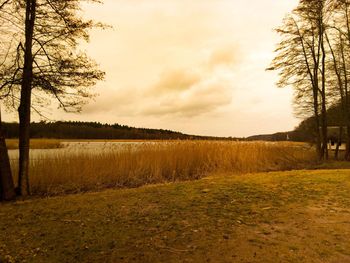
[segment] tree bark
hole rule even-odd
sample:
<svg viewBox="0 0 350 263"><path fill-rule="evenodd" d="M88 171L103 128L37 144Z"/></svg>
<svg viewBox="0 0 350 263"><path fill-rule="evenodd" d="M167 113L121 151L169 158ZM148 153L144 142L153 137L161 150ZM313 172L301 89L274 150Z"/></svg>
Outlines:
<svg viewBox="0 0 350 263"><path fill-rule="evenodd" d="M4 133L2 127L1 112L1 108L0 110L0 201L10 201L15 199L16 195L12 176L8 152L6 145Z"/></svg>
<svg viewBox="0 0 350 263"><path fill-rule="evenodd" d="M327 145L328 143L328 139L327 116L326 118L327 111L325 103L323 101L322 106L322 147L321 151L322 155L322 159L328 160L329 156L328 153L328 149ZM325 96L323 96L324 98L325 100Z"/></svg>
<svg viewBox="0 0 350 263"><path fill-rule="evenodd" d="M343 140L342 138L343 130L343 126L340 126L339 129L339 131L337 143L334 157L336 161L337 160L339 159L339 152L340 146Z"/></svg>
<svg viewBox="0 0 350 263"><path fill-rule="evenodd" d="M18 110L19 114L19 166L18 185L19 189L18 193L23 196L30 195L29 174L29 156L30 134L30 126L31 104L31 99L33 75L33 56L32 52L33 38L36 10L36 0L26 0L26 9L25 32L25 48L24 61L23 76L21 88L21 92L20 105Z"/></svg>
<svg viewBox="0 0 350 263"><path fill-rule="evenodd" d="M321 144L322 144L321 138L321 134L320 127L321 127L320 122L319 106L318 97L318 85L317 74L315 74L316 76L313 86L313 99L314 117L315 121L314 126L315 124L315 131L314 129L316 140L316 151L319 161L322 161L323 157Z"/></svg>
<svg viewBox="0 0 350 263"><path fill-rule="evenodd" d="M326 86L326 60L325 39L325 30L323 12L323 7L324 9L323 3L320 7L319 28L320 40L320 44L322 56L321 65L321 80L322 84L321 91L321 95L322 103L321 101L322 131L322 158L328 160L328 146L327 148L328 140L328 126L327 117Z"/></svg>
<svg viewBox="0 0 350 263"><path fill-rule="evenodd" d="M345 159L346 161L350 161L350 135L349 130L350 132L350 126L347 126L347 128L346 135L347 133L346 142L346 148Z"/></svg>
<svg viewBox="0 0 350 263"><path fill-rule="evenodd" d="M321 144L320 127L320 123L318 115L315 115L315 124L314 124L316 128L315 129L316 145L316 152L318 157L321 162L322 159Z"/></svg>

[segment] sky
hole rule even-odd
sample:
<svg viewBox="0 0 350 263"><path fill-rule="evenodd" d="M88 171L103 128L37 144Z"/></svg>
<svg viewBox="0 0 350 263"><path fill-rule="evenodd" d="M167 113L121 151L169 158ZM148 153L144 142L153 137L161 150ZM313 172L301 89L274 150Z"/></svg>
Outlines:
<svg viewBox="0 0 350 263"><path fill-rule="evenodd" d="M292 130L299 122L293 115L291 88L277 88L275 84L278 78L277 73L265 71L273 57L273 52L279 39L273 29L280 25L284 16L296 6L297 0L157 0L105 0L103 5L87 4L83 7L87 18L92 18L114 27L109 29L91 31L91 41L82 47L100 66L106 73L106 79L96 85L95 91L99 95L86 106L80 114L66 113L52 108L46 116L52 120L68 120L97 121L105 123L118 123L138 127L170 129L190 134L220 136L246 137L250 135ZM6 115L5 119L13 117Z"/></svg>

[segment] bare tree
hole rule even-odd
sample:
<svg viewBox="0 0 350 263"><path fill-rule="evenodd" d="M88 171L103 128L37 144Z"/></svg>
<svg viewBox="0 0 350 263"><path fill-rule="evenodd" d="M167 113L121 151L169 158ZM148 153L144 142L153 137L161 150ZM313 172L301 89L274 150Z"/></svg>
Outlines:
<svg viewBox="0 0 350 263"><path fill-rule="evenodd" d="M281 35L282 39L276 50L277 54L270 67L269 70L278 70L280 78L278 83L278 87L293 86L295 94L295 107L297 115L304 117L312 115L314 118L314 129L316 148L318 155L320 159L328 158L327 143L327 120L326 59L327 51L325 47L325 23L327 16L330 3L325 0L301 0L297 8L283 20L283 25L276 31Z"/></svg>
<svg viewBox="0 0 350 263"><path fill-rule="evenodd" d="M9 157L4 134L2 127L1 108L0 109L0 201L4 200L7 201L13 200L16 197L11 169L10 164ZM0 61L0 75L1 79L4 72L3 67L6 59L0 56L2 61ZM6 7L10 2L10 0L7 0L1 3L0 4L0 13L2 13ZM0 95L0 103L4 99ZM0 49L1 51L5 50Z"/></svg>
<svg viewBox="0 0 350 263"><path fill-rule="evenodd" d="M48 96L52 96L56 99L60 107L67 111L80 111L83 104L92 96L91 87L99 80L103 79L104 73L97 69L97 65L91 60L78 48L82 40L89 41L89 29L95 27L103 26L90 20L86 21L82 18L80 5L83 0L27 0L17 2L16 16L13 20L19 29L23 26L22 33L17 35L15 48L16 54L12 60L14 66L8 72L5 83L1 87L10 94L12 106L18 106L19 119L20 123L19 148L20 153L18 182L20 195L30 194L29 179L29 152L31 112L33 108L40 112L34 105L41 105L47 100ZM91 2L98 2L97 0Z"/></svg>
<svg viewBox="0 0 350 263"><path fill-rule="evenodd" d="M8 151L6 145L5 138L2 127L1 112L1 108L0 110L0 201L2 200L9 201L15 199L16 195L12 176L9 158Z"/></svg>
<svg viewBox="0 0 350 263"><path fill-rule="evenodd" d="M18 109L19 115L19 172L18 179L19 195L25 195L30 194L29 175L29 159L30 137L31 97L33 80L33 66L34 62L33 51L33 42L37 3L36 0L26 0L25 25L25 33L24 56L24 61L22 77L21 89L20 104Z"/></svg>
<svg viewBox="0 0 350 263"><path fill-rule="evenodd" d="M350 0L337 0L334 9L333 20L328 29L327 40L328 45L331 52L332 62L331 72L335 80L333 85L335 93L333 95L335 103L340 104L342 115L345 120L345 124L347 127L346 150L345 159L350 161L350 92L349 88L350 80Z"/></svg>

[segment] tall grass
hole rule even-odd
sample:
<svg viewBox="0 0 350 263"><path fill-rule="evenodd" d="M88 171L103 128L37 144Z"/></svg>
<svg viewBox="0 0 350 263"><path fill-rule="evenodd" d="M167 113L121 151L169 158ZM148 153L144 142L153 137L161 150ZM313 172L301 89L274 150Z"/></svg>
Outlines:
<svg viewBox="0 0 350 263"><path fill-rule="evenodd" d="M265 143L261 142L251 143L229 142L182 141L180 142L154 143L141 143L137 145L133 145L118 147L112 146L106 149L74 150L65 149L40 151L33 156L30 165L31 187L34 194L45 195L52 195L93 190L116 187L136 187L147 184L181 181L198 179L213 173L244 173L296 169L303 168L316 161L313 151L305 146L287 143ZM17 160L12 160L13 173L16 174Z"/></svg>
<svg viewBox="0 0 350 263"><path fill-rule="evenodd" d="M30 148L33 149L53 149L62 148L63 146L60 141L61 140L53 139L31 139L30 144ZM19 140L17 139L7 139L6 142L7 148L10 149L18 149L19 147Z"/></svg>

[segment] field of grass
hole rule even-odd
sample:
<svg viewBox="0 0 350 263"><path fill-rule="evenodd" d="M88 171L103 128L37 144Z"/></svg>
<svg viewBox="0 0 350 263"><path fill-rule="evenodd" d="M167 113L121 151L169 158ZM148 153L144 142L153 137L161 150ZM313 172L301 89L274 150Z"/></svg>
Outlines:
<svg viewBox="0 0 350 263"><path fill-rule="evenodd" d="M177 262L350 262L350 170L320 170L318 171L296 171L241 175L240 176L227 174L208 177L197 181L143 187L138 189L110 190L100 192L31 200L0 205L0 255L5 262Z"/></svg>
<svg viewBox="0 0 350 263"><path fill-rule="evenodd" d="M30 167L31 184L32 192L37 195L55 195L93 191L109 188L129 188L150 184L191 180L202 178L213 173L234 173L239 174L244 173L274 171L297 169L308 167L316 162L314 151L304 144L282 143L267 143L259 142L249 143L237 142L191 141L181 141L179 142L147 143L135 145L126 145L121 148L106 144L105 148L85 150L63 149L54 152L48 151L41 151L32 156ZM13 173L17 175L17 160L12 160Z"/></svg>
<svg viewBox="0 0 350 263"><path fill-rule="evenodd" d="M31 149L53 149L62 148L61 140L55 139L31 139L30 146ZM18 139L7 139L6 142L7 148L11 150L14 149L18 149L19 145Z"/></svg>
<svg viewBox="0 0 350 263"><path fill-rule="evenodd" d="M30 148L33 149L54 149L63 148L65 143L76 142L88 143L93 142L107 142L105 143L114 142L146 142L146 140L122 140L124 139L116 140L112 140L96 139L92 140L84 139L76 140L78 139L31 139L30 144ZM10 150L14 150L19 148L19 140L17 139L6 139L7 148ZM163 140L152 140L152 142L163 142ZM150 141L149 139L148 142Z"/></svg>

